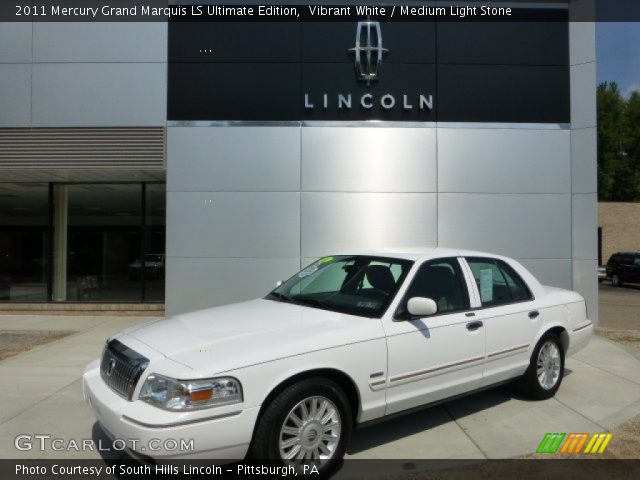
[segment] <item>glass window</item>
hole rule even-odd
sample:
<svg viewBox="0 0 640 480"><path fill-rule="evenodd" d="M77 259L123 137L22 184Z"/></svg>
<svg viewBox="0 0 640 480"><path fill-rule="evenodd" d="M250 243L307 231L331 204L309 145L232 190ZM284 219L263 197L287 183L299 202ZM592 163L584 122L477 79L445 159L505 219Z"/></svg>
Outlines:
<svg viewBox="0 0 640 480"><path fill-rule="evenodd" d="M0 301L19 302L42 302L48 299L49 214L48 184L38 184L24 183L22 184L0 184Z"/></svg>
<svg viewBox="0 0 640 480"><path fill-rule="evenodd" d="M160 183L39 184L22 183L18 184L0 184L0 301L27 302L66 301L89 302L117 302L164 301L165 239L165 185Z"/></svg>
<svg viewBox="0 0 640 480"><path fill-rule="evenodd" d="M381 317L394 297L412 265L412 261L396 259L362 256L335 256L323 258L313 263L272 291L266 298L271 300L288 302L351 314L369 317Z"/></svg>
<svg viewBox="0 0 640 480"><path fill-rule="evenodd" d="M467 261L472 271L480 293L481 301L483 306L493 306L523 301L532 299L531 294L524 282L511 267L502 261L486 258L467 258Z"/></svg>
<svg viewBox="0 0 640 480"><path fill-rule="evenodd" d="M458 261L455 257L427 262L420 267L406 293L404 303L399 312L401 316L405 314L407 301L413 297L425 297L434 300L438 307L438 313L448 313L468 309L470 306L466 284Z"/></svg>
<svg viewBox="0 0 640 480"><path fill-rule="evenodd" d="M633 256L629 255L624 255L619 257L619 263L623 265L630 265L634 264L634 260Z"/></svg>
<svg viewBox="0 0 640 480"><path fill-rule="evenodd" d="M527 286L520 276L516 273L510 265L500 260L496 260L498 267L503 275L510 290L511 296L511 300L514 302L518 302L531 300L533 297Z"/></svg>
<svg viewBox="0 0 640 480"><path fill-rule="evenodd" d="M90 302L139 302L143 299L140 278L136 269L136 260L140 260L141 252L142 217L141 206L142 184L88 184L86 185L56 185L57 188L66 188L68 192L68 204L66 264L66 301ZM54 194L54 198L64 198Z"/></svg>
<svg viewBox="0 0 640 480"><path fill-rule="evenodd" d="M164 184L145 184L145 205L146 213L145 224L146 228L145 235L145 253L144 300L152 302L163 302L165 298L165 241L166 219L166 189Z"/></svg>

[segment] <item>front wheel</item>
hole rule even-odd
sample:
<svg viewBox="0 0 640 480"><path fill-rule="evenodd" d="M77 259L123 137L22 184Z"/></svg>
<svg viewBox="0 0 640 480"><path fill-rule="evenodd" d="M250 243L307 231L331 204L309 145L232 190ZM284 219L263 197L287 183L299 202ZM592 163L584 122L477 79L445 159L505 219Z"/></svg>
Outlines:
<svg viewBox="0 0 640 480"><path fill-rule="evenodd" d="M277 461L284 464L315 465L321 473L330 471L344 455L351 434L353 419L348 399L340 387L334 381L324 378L315 378L301 381L286 388L275 397L266 408L258 421L251 448L251 457L261 460Z"/></svg>
<svg viewBox="0 0 640 480"><path fill-rule="evenodd" d="M623 284L622 280L620 278L617 274L613 274L615 275L612 275L611 280L612 286L619 287L621 287Z"/></svg>
<svg viewBox="0 0 640 480"><path fill-rule="evenodd" d="M520 390L528 396L537 400L543 400L553 397L559 388L564 374L564 352L559 336L552 334L545 334L534 349L528 369L519 381Z"/></svg>

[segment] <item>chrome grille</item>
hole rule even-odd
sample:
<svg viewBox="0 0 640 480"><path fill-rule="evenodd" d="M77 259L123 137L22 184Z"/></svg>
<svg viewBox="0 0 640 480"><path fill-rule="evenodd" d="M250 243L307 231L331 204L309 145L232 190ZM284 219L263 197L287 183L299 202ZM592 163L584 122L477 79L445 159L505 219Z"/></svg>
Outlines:
<svg viewBox="0 0 640 480"><path fill-rule="evenodd" d="M100 370L103 381L113 390L120 395L130 401L136 384L149 362L147 358L139 354L122 343L117 340L111 340L105 346L102 357Z"/></svg>

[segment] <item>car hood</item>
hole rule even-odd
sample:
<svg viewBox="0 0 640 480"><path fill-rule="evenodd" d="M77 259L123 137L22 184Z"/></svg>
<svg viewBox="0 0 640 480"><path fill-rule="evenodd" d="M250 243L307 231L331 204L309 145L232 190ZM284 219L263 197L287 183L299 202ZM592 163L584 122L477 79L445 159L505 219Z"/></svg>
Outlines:
<svg viewBox="0 0 640 480"><path fill-rule="evenodd" d="M379 319L360 317L270 300L260 299L247 302L207 309L180 315L127 330L124 335L131 336L173 360L196 370L202 370L205 375L218 373L300 354L383 337L383 328Z"/></svg>

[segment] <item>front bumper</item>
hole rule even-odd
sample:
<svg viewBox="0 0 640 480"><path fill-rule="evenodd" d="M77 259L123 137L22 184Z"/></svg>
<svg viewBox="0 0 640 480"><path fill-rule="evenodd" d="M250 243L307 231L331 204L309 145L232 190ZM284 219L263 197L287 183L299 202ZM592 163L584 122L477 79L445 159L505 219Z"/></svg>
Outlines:
<svg viewBox="0 0 640 480"><path fill-rule="evenodd" d="M119 396L108 387L101 378L98 360L88 366L83 376L83 395L103 429L113 439L120 439L133 454L156 459L216 459L241 460L246 456L260 407L244 408L240 404L190 412L173 412L165 411L141 401L129 401Z"/></svg>

